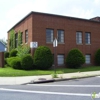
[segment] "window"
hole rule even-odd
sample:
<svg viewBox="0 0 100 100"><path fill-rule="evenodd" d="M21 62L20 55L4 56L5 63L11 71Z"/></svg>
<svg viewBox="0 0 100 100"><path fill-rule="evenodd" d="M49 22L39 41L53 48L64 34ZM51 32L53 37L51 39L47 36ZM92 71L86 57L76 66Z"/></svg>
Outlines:
<svg viewBox="0 0 100 100"><path fill-rule="evenodd" d="M57 31L58 35L57 34L58 38L58 42L60 43L64 43L64 31L63 30L59 30Z"/></svg>
<svg viewBox="0 0 100 100"><path fill-rule="evenodd" d="M64 65L64 55L57 55L57 59L58 65Z"/></svg>
<svg viewBox="0 0 100 100"><path fill-rule="evenodd" d="M46 29L46 42L53 42L53 29Z"/></svg>
<svg viewBox="0 0 100 100"><path fill-rule="evenodd" d="M78 44L82 44L82 32L76 32L76 43Z"/></svg>
<svg viewBox="0 0 100 100"><path fill-rule="evenodd" d="M91 62L91 55L85 55L85 62L86 64L90 64Z"/></svg>
<svg viewBox="0 0 100 100"><path fill-rule="evenodd" d="M28 41L28 30L25 30L25 43L29 42Z"/></svg>
<svg viewBox="0 0 100 100"><path fill-rule="evenodd" d="M90 33L85 33L85 42L86 44L90 44L90 36L91 38Z"/></svg>
<svg viewBox="0 0 100 100"><path fill-rule="evenodd" d="M17 48L18 44L18 33L16 33L15 36L15 48Z"/></svg>

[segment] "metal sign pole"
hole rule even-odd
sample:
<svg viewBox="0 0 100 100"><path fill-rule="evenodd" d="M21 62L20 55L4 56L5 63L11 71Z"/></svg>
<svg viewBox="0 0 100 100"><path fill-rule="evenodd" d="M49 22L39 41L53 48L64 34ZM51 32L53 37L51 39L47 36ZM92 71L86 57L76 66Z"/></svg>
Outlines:
<svg viewBox="0 0 100 100"><path fill-rule="evenodd" d="M54 73L56 76L56 46L54 48ZM55 45L56 45L56 41L54 41Z"/></svg>
<svg viewBox="0 0 100 100"><path fill-rule="evenodd" d="M56 37L53 43L54 51L54 74L56 74L56 68L57 64L56 55L56 50L57 44L57 40Z"/></svg>
<svg viewBox="0 0 100 100"><path fill-rule="evenodd" d="M35 49L36 48L38 47L38 42L30 42L31 54L33 56Z"/></svg>

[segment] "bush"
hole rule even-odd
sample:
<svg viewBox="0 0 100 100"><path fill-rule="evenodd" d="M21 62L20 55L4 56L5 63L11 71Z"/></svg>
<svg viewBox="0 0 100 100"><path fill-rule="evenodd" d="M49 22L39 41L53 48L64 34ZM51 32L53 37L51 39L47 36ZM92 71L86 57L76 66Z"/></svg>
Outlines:
<svg viewBox="0 0 100 100"><path fill-rule="evenodd" d="M5 52L4 55L5 58L8 58L9 56L9 52Z"/></svg>
<svg viewBox="0 0 100 100"><path fill-rule="evenodd" d="M6 66L7 62L6 58L4 58L4 59L4 63Z"/></svg>
<svg viewBox="0 0 100 100"><path fill-rule="evenodd" d="M39 69L44 69L44 70L48 69L52 66L53 62L53 56L49 48L45 46L41 46L39 47L35 50L34 57L34 63L37 67Z"/></svg>
<svg viewBox="0 0 100 100"><path fill-rule="evenodd" d="M16 57L17 55L17 51L18 50L15 49L11 50L11 51L9 56L12 57Z"/></svg>
<svg viewBox="0 0 100 100"><path fill-rule="evenodd" d="M69 68L77 68L81 67L81 65L85 63L85 58L80 50L76 49L72 49L68 54L66 58L66 63Z"/></svg>
<svg viewBox="0 0 100 100"><path fill-rule="evenodd" d="M11 61L16 57L11 57L6 59L7 65L11 67Z"/></svg>
<svg viewBox="0 0 100 100"><path fill-rule="evenodd" d="M100 65L100 50L99 48L96 52L95 57L95 63L98 65Z"/></svg>
<svg viewBox="0 0 100 100"><path fill-rule="evenodd" d="M17 57L15 58L17 59L13 59L11 62L11 67L15 69L22 69L21 66L21 59Z"/></svg>
<svg viewBox="0 0 100 100"><path fill-rule="evenodd" d="M21 63L22 69L26 70L30 70L34 68L32 68L33 66L33 59L31 55L27 54L28 55L23 56L21 60Z"/></svg>
<svg viewBox="0 0 100 100"><path fill-rule="evenodd" d="M18 57L11 57L6 59L7 63L7 65L8 65L13 68L16 69L21 69L21 59Z"/></svg>
<svg viewBox="0 0 100 100"><path fill-rule="evenodd" d="M17 49L18 53L17 51L17 56L22 58L23 56L30 53L30 47L27 45L20 45L22 46L18 46Z"/></svg>

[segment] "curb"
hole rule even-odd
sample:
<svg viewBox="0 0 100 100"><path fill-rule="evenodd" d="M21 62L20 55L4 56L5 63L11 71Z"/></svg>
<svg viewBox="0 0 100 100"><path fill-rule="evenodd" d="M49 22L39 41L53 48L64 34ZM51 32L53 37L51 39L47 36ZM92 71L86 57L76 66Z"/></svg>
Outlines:
<svg viewBox="0 0 100 100"><path fill-rule="evenodd" d="M48 80L44 80L34 81L34 80L29 83L32 84L36 84L39 83L37 84L41 83L45 83L54 82L55 80L56 79L52 79Z"/></svg>
<svg viewBox="0 0 100 100"><path fill-rule="evenodd" d="M87 78L92 77L99 76L97 75L93 75L95 76L90 75L92 76L86 76L80 77L70 78L66 78L62 79L58 78L59 79L56 78L48 80L44 80L34 81L34 80L29 83L24 84L22 85L31 84L37 84L46 83L55 82L64 81L77 79Z"/></svg>

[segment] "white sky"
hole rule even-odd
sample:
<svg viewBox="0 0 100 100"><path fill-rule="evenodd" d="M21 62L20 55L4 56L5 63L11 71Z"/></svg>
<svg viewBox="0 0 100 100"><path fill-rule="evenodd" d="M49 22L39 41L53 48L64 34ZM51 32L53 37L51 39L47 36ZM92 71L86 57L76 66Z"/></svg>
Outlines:
<svg viewBox="0 0 100 100"><path fill-rule="evenodd" d="M88 19L98 16L100 16L100 0L0 0L0 33L1 31L0 35L0 39L7 39L7 31L14 25L19 21L25 16L32 11L42 12L56 14L69 16L74 17L76 17Z"/></svg>

